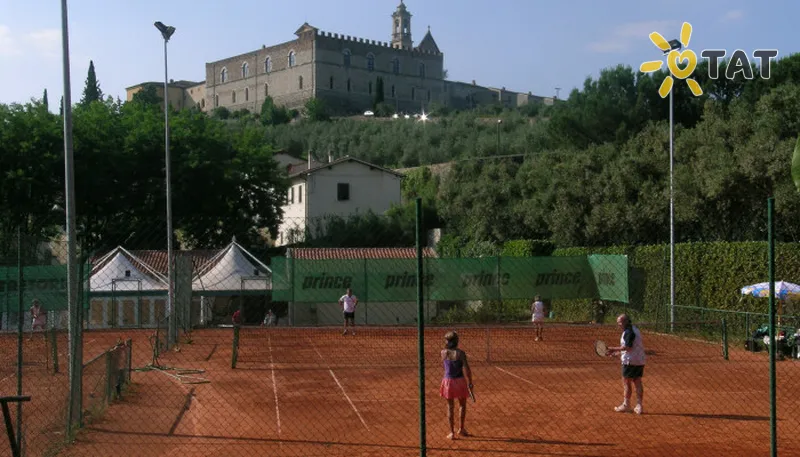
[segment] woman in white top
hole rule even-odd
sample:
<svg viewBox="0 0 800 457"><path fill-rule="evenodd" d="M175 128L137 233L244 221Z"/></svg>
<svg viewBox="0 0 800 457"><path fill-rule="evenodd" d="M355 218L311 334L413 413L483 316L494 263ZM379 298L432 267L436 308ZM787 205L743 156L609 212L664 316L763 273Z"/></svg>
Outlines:
<svg viewBox="0 0 800 457"><path fill-rule="evenodd" d="M535 327L536 334L535 341L543 340L543 322L545 318L544 304L541 300L540 296L536 295L531 307L532 317L532 321Z"/></svg>

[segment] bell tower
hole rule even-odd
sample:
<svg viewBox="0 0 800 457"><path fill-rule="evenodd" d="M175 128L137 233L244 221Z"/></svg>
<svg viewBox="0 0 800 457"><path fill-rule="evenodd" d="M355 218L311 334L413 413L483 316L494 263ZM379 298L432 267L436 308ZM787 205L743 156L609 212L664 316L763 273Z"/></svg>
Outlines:
<svg viewBox="0 0 800 457"><path fill-rule="evenodd" d="M411 16L402 0L401 1L396 10L392 15L392 47L401 47L410 49L412 47L411 24Z"/></svg>

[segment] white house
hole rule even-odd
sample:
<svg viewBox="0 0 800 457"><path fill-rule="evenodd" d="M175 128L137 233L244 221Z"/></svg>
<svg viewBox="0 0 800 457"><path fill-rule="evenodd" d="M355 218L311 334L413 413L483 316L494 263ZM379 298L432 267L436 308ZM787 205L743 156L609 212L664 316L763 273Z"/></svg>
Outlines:
<svg viewBox="0 0 800 457"><path fill-rule="evenodd" d="M401 204L401 184L402 174L349 156L322 164L312 163L311 167L306 166L291 166L289 174L290 184L287 195L287 203L283 207L284 216L275 245L285 245L300 241L307 227L313 229L311 221L320 222L327 216L338 216L345 217L358 213L362 214L371 211L376 214L382 214L394 204Z"/></svg>

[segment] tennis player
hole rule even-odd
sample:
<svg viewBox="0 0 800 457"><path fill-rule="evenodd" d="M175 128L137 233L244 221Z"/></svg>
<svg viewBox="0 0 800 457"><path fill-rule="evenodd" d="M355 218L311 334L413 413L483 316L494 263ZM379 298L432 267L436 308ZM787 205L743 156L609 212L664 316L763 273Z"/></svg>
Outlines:
<svg viewBox="0 0 800 457"><path fill-rule="evenodd" d="M543 324L545 317L544 304L541 300L541 296L536 295L531 306L532 320L536 333L535 341L543 340Z"/></svg>
<svg viewBox="0 0 800 457"><path fill-rule="evenodd" d="M344 330L342 334L343 336L347 334L348 322L352 328L352 335L355 335L355 325L354 320L355 312L358 302L358 298L352 294L352 289L348 288L345 295L340 298L338 302L343 311L344 321Z"/></svg>
<svg viewBox="0 0 800 457"><path fill-rule="evenodd" d="M645 363L645 351L642 338L639 329L633 325L630 317L626 314L622 314L617 317L617 324L623 331L620 340L620 346L607 349L610 356L619 352L622 365L622 375L624 391L624 399L622 404L613 409L617 412L631 412L630 401L632 394L632 387L635 386L637 397L637 403L633 410L637 414L643 414L643 387L642 380Z"/></svg>
<svg viewBox="0 0 800 457"><path fill-rule="evenodd" d="M46 322L46 312L41 305L37 298L32 301L32 305L29 311L31 315L32 321L32 332L30 338L34 337L33 336L33 331L34 333L38 327L41 330L45 330Z"/></svg>
<svg viewBox="0 0 800 457"><path fill-rule="evenodd" d="M444 375L440 387L440 395L447 400L450 432L446 437L451 440L457 439L454 427L454 404L457 399L460 406L460 426L457 434L465 437L470 435L465 428L465 421L467 409L466 405L470 390L473 386L471 369L468 363L466 353L458 348L459 338L455 331L450 331L445 336L445 348L441 353L444 369Z"/></svg>

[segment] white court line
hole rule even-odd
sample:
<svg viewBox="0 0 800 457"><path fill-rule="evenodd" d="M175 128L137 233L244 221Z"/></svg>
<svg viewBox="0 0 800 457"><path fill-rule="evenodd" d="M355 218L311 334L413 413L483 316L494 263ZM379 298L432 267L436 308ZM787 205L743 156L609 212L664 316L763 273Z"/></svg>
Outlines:
<svg viewBox="0 0 800 457"><path fill-rule="evenodd" d="M344 396L355 412L366 429L369 430L369 428L365 421L353 402L348 395L342 385L339 381L332 369L329 368L329 372L338 386L341 390ZM317 348L313 343L313 341L309 340L311 343L315 351L323 362L325 362L324 358Z"/></svg>
<svg viewBox="0 0 800 457"><path fill-rule="evenodd" d="M271 374L273 386L276 413L277 423L277 430L280 438L281 432L281 423L279 407L276 378L275 375L273 355L272 351L271 338L270 334L268 341L269 341L270 361Z"/></svg>
<svg viewBox="0 0 800 457"><path fill-rule="evenodd" d="M496 369L507 374L524 382L547 391L552 393L552 391L545 386L535 383L527 379L521 377L513 373L496 366L495 367Z"/></svg>

